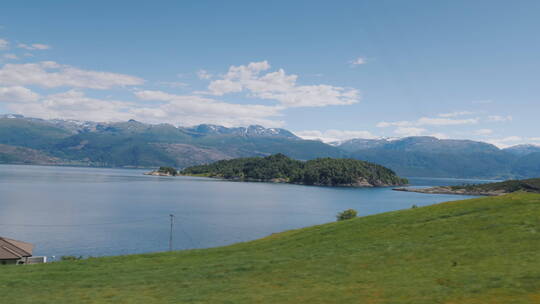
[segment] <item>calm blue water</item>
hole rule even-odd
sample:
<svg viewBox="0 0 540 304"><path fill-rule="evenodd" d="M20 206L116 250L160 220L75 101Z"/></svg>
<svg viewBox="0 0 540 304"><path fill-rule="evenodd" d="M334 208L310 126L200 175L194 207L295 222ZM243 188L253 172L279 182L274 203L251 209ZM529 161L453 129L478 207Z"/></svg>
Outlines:
<svg viewBox="0 0 540 304"><path fill-rule="evenodd" d="M445 201L469 198L464 196L440 195L431 195L393 191L389 188L362 189L317 187L279 184L230 182L203 178L143 176L141 170L104 169L28 166L0 165L0 235L33 243L35 247L34 255L58 256L65 255L99 256L162 251L168 250L169 230L169 214L174 214L176 218L173 234L173 249L201 248L219 246L263 237L276 232L334 221L337 212L350 208L356 209L360 215L366 215L407 208L414 204L421 206ZM481 181L413 178L411 184L419 186L476 183Z"/></svg>

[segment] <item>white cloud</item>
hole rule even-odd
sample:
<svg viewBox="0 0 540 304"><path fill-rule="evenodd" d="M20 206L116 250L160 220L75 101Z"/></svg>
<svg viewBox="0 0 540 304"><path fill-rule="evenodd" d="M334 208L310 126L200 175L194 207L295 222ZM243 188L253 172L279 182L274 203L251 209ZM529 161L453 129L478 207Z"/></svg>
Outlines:
<svg viewBox="0 0 540 304"><path fill-rule="evenodd" d="M408 121L386 122L378 122L377 127L381 128L393 126L402 127L425 126L440 126L457 125L472 124L476 124L479 122L479 118L463 119L438 118L423 117L415 121Z"/></svg>
<svg viewBox="0 0 540 304"><path fill-rule="evenodd" d="M488 118L487 120L491 122L503 122L512 121L513 119L513 117L509 115L507 116L491 115L493 116L488 116Z"/></svg>
<svg viewBox="0 0 540 304"><path fill-rule="evenodd" d="M18 59L18 56L14 54L4 54L3 57L7 59L14 60Z"/></svg>
<svg viewBox="0 0 540 304"><path fill-rule="evenodd" d="M479 135L489 135L493 133L493 130L491 129L481 129L474 131L474 134Z"/></svg>
<svg viewBox="0 0 540 304"><path fill-rule="evenodd" d="M159 85L166 86L173 88L182 88L189 87L189 84L182 82L167 82L163 81L165 82L158 82Z"/></svg>
<svg viewBox="0 0 540 304"><path fill-rule="evenodd" d="M211 94L220 96L229 93L235 93L241 91L249 86L249 90L257 90L258 87L264 87L267 85L273 85L270 83L265 83L264 81L258 82L257 81L260 72L270 69L270 65L266 60L261 62L253 62L247 65L235 66L230 66L228 73L223 76L223 79L219 79L211 82L208 87ZM277 83L272 84L275 86L280 85ZM284 79L277 80L283 82ZM254 84L250 84L250 82L255 82Z"/></svg>
<svg viewBox="0 0 540 304"><path fill-rule="evenodd" d="M28 50L47 50L51 48L51 46L44 44L37 43L33 44L28 44L20 43L16 46L19 48L22 48Z"/></svg>
<svg viewBox="0 0 540 304"><path fill-rule="evenodd" d="M505 148L518 144L526 143L526 139L522 137L518 136L509 136L507 137L501 138L497 138L486 140L486 142L490 143L500 148Z"/></svg>
<svg viewBox="0 0 540 304"><path fill-rule="evenodd" d="M503 142L515 142L522 141L523 139L522 137L518 136L508 136L510 137L506 137L504 138L498 139L498 141Z"/></svg>
<svg viewBox="0 0 540 304"><path fill-rule="evenodd" d="M403 137L412 136L417 136L424 135L427 130L422 128L410 127L399 127L393 132L401 136L405 136Z"/></svg>
<svg viewBox="0 0 540 304"><path fill-rule="evenodd" d="M329 130L322 131L316 130L295 131L294 134L304 139L319 140L325 142L334 142L339 141L356 138L372 139L377 137L367 131L347 130L337 130L331 129Z"/></svg>
<svg viewBox="0 0 540 304"><path fill-rule="evenodd" d="M7 85L36 85L47 88L67 86L78 88L107 89L118 86L130 86L143 84L144 80L140 78L123 74L86 70L79 69L68 65L62 65L52 61L43 61L45 62L20 64L5 64L0 70L0 83Z"/></svg>
<svg viewBox="0 0 540 304"><path fill-rule="evenodd" d="M351 66L355 66L362 65L367 63L367 60L363 57L359 57L351 61L350 62Z"/></svg>
<svg viewBox="0 0 540 304"><path fill-rule="evenodd" d="M357 89L337 87L329 85L297 85L297 75L287 75L282 68L274 72L261 73L270 69L270 64L266 61L261 62L253 62L247 65L235 66L231 66L226 74L220 79L215 80L210 83L208 87L210 94L218 96L231 93L247 92L249 97L273 100L277 101L287 107L318 107L332 105L350 105L358 102L360 98Z"/></svg>
<svg viewBox="0 0 540 304"><path fill-rule="evenodd" d="M337 130L331 129L325 131L313 130L297 131L293 132L298 136L304 139L319 140L325 142L334 142L357 138L366 139L372 139L379 138L368 131L346 130ZM440 139L447 139L450 137L443 133L437 133L429 134L426 129L413 127L399 127L393 132L401 137L415 136L419 136L423 135L436 137Z"/></svg>
<svg viewBox="0 0 540 304"><path fill-rule="evenodd" d="M455 111L457 112L444 113L437 115L440 117L446 117L444 118L454 117L465 116L474 114L473 112L467 111Z"/></svg>
<svg viewBox="0 0 540 304"><path fill-rule="evenodd" d="M158 101L162 103L154 107L138 107L131 112L135 114L142 120L160 122L167 121L175 124L192 125L204 123L211 123L232 126L255 124L264 125L270 127L278 127L283 126L283 121L272 119L273 117L280 116L281 107L272 106L256 105L233 104L199 96L186 96L170 94L165 92L147 90L135 92L135 94L140 100Z"/></svg>
<svg viewBox="0 0 540 304"><path fill-rule="evenodd" d="M187 96L175 95L159 91L138 91L134 93L137 98L148 102L133 102L114 100L105 100L86 96L83 91L74 89L61 93L53 94L41 97L27 88L19 87L0 87L0 100L10 112L47 119L56 118L101 121L122 121L133 119L151 123L170 123L176 125L192 125L204 123L210 123L231 126L258 124L270 127L281 127L284 123L276 118L280 116L282 107L257 105L231 104L212 99L199 96Z"/></svg>
<svg viewBox="0 0 540 304"><path fill-rule="evenodd" d="M446 134L442 133L432 133L434 134L429 134L429 136L435 137L439 139L447 139L451 138Z"/></svg>
<svg viewBox="0 0 540 304"><path fill-rule="evenodd" d="M10 103L6 107L15 113L20 113L28 116L48 119L57 118L85 120L102 121L118 121L127 120L135 117L129 112L135 105L129 102L110 100L102 100L85 96L84 93L78 90L71 90L61 93L49 95L36 101L23 103Z"/></svg>
<svg viewBox="0 0 540 304"><path fill-rule="evenodd" d="M424 118L420 118L417 122L417 125L422 126L426 125L439 126L455 125L472 124L477 124L479 120L477 118L465 119L460 119L438 118L432 118L422 117Z"/></svg>
<svg viewBox="0 0 540 304"><path fill-rule="evenodd" d="M7 40L3 39L0 38L0 50L3 50L8 49L9 45L9 42Z"/></svg>
<svg viewBox="0 0 540 304"><path fill-rule="evenodd" d="M540 137L533 137L511 136L507 136L509 137L497 138L493 138L485 141L487 141L487 142L495 145L500 148L505 148L521 144L530 144L540 146Z"/></svg>
<svg viewBox="0 0 540 304"><path fill-rule="evenodd" d="M443 113L438 115L438 117L422 117L416 120L388 122L384 121L378 123L377 127L381 128L392 127L396 127L395 133L404 136L409 136L426 135L427 130L421 127L432 126L439 127L443 126L472 125L478 124L482 121L497 122L511 121L513 116L503 116L493 115L486 118L458 118L460 117L474 114L473 112L465 111L455 111L457 112ZM488 129L479 129L471 132L472 134L484 136L492 134L494 130ZM431 135L440 138L448 138L445 134L437 133ZM502 144L501 139L493 140L494 143L496 141L498 145Z"/></svg>
<svg viewBox="0 0 540 304"><path fill-rule="evenodd" d="M396 126L401 127L410 126L414 125L414 122L410 121L405 121L391 122L381 121L383 122L379 122L376 126L380 128L384 128L392 126Z"/></svg>
<svg viewBox="0 0 540 304"><path fill-rule="evenodd" d="M213 76L205 70L201 69L202 70L197 71L197 75L199 79L203 80L207 80L212 78Z"/></svg>
<svg viewBox="0 0 540 304"><path fill-rule="evenodd" d="M39 94L35 93L28 89L20 86L16 86L12 87L0 87L0 102L14 103L18 103L23 102L21 103L32 102L36 101L40 98Z"/></svg>

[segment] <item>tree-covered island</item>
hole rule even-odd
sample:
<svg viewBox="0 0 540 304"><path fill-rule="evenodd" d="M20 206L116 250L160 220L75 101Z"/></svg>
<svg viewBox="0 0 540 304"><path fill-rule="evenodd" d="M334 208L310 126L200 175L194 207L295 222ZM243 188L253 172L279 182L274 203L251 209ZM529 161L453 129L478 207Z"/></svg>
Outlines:
<svg viewBox="0 0 540 304"><path fill-rule="evenodd" d="M376 164L357 160L349 159L320 158L307 161L294 160L282 154L277 154L264 157L252 157L218 161L211 164L188 167L179 173L183 175L202 176L226 179L229 180L246 181L276 182L309 185L326 186L361 187L373 187L403 185L409 183L406 179L398 177L392 170Z"/></svg>

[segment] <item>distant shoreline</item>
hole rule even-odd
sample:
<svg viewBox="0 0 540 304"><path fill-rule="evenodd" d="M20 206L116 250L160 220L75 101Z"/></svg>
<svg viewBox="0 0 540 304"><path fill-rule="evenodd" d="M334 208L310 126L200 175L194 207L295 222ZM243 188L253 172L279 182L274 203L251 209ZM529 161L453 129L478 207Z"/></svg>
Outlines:
<svg viewBox="0 0 540 304"><path fill-rule="evenodd" d="M457 195L478 196L497 196L504 195L510 192L494 191L469 191L461 188L459 189L454 189L449 186L436 186L438 187L422 188L418 188L402 187L391 189L395 191L411 192L429 194L448 194Z"/></svg>
<svg viewBox="0 0 540 304"><path fill-rule="evenodd" d="M219 176L213 176L202 174L179 174L175 176L196 177L201 177L219 180L235 182L258 182L262 183L283 184L299 185L308 186L328 187L349 188L366 188L389 187L393 187L397 185L383 184L371 184L364 180L360 180L354 184L338 184L334 185L322 184L310 184L291 182L284 178L264 179L242 178L227 178ZM152 171L150 172L143 173L144 175L157 176L162 176L175 177L170 174L157 171Z"/></svg>
<svg viewBox="0 0 540 304"><path fill-rule="evenodd" d="M497 196L517 192L527 192L540 193L540 178L531 178L533 179L517 180L509 180L501 182L490 183L459 186L440 186L428 188L396 188L392 190L403 191L433 194L447 194L470 195Z"/></svg>

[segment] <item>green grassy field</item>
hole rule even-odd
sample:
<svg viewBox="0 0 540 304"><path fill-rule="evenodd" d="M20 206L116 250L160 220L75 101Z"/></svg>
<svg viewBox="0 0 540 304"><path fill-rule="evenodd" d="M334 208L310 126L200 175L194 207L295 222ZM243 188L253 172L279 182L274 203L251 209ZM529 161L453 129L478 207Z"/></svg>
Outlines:
<svg viewBox="0 0 540 304"><path fill-rule="evenodd" d="M386 213L276 234L260 240L212 249L101 258L28 266L0 267L0 303L415 303L540 303L540 194L516 193L510 195L445 203L427 207Z"/></svg>

